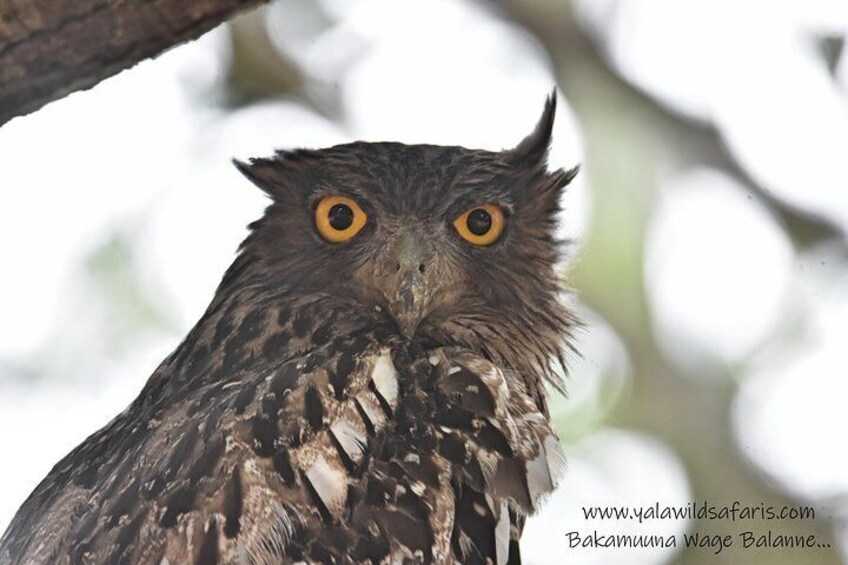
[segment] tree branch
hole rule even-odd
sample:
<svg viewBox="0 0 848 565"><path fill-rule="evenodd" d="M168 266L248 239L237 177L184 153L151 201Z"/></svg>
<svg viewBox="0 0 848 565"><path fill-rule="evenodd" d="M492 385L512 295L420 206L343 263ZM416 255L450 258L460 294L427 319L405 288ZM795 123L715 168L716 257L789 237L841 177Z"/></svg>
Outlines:
<svg viewBox="0 0 848 565"><path fill-rule="evenodd" d="M802 248L824 240L843 241L845 236L842 228L831 220L783 201L774 196L769 189L754 179L730 152L715 127L688 118L666 107L622 78L611 66L592 39L581 29L571 15L569 8L558 2L537 2L525 0L500 0L497 5L512 19L526 28L538 38L552 58L561 76L568 78L570 73L579 74L582 69L591 68L603 81L628 97L638 111L649 114L655 127L672 139L672 149L682 156L680 160L714 167L727 173L759 194L763 203L767 205L785 222L794 241ZM565 79L560 85L571 103L588 102L594 104L597 100L585 100L585 93L578 91L580 87Z"/></svg>
<svg viewBox="0 0 848 565"><path fill-rule="evenodd" d="M17 116L31 112L50 102L77 90L89 88L106 78L146 58L154 56L179 43L199 36L239 11L266 0L155 0L142 2L137 0L77 0L69 3L52 0L0 0L0 125Z"/></svg>

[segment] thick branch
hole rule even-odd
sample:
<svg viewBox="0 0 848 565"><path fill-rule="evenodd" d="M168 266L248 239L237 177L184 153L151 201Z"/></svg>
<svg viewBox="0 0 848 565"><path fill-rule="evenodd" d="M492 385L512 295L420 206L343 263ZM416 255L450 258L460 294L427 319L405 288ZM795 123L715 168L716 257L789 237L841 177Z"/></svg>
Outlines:
<svg viewBox="0 0 848 565"><path fill-rule="evenodd" d="M49 102L81 89L89 88L104 79L146 58L154 56L179 43L199 36L240 10L258 4L264 0L79 0L66 2L53 0L0 0L0 126L13 117L31 112Z"/></svg>

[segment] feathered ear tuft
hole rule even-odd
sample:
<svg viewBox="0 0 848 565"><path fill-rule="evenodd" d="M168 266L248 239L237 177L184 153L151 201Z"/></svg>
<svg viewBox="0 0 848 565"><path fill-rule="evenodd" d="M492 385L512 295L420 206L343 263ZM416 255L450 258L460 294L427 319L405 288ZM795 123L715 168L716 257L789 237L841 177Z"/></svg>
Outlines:
<svg viewBox="0 0 848 565"><path fill-rule="evenodd" d="M274 198L279 190L279 175L279 163L273 159L251 158L248 163L234 158L232 162L239 172L269 196Z"/></svg>
<svg viewBox="0 0 848 565"><path fill-rule="evenodd" d="M544 163L547 157L551 139L556 110L557 95L555 88L546 100L544 109L540 119L531 133L526 137L513 149L508 152L510 161L531 165L539 165Z"/></svg>

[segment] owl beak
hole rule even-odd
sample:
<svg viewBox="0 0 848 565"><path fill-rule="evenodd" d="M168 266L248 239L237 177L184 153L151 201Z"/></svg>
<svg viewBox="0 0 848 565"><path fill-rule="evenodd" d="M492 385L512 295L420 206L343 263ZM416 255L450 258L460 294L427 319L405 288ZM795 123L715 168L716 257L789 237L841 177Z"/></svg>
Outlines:
<svg viewBox="0 0 848 565"><path fill-rule="evenodd" d="M423 238L404 232L398 239L392 251L393 263L396 267L396 273L392 276L385 294L388 300L390 312L404 336L411 339L425 315L431 293L427 275L427 264L430 258L429 246L425 244Z"/></svg>
<svg viewBox="0 0 848 565"><path fill-rule="evenodd" d="M414 273L409 273L400 278L398 291L395 300L390 305L394 317L403 335L409 339L413 337L424 314L423 299L424 290L421 277L416 277Z"/></svg>

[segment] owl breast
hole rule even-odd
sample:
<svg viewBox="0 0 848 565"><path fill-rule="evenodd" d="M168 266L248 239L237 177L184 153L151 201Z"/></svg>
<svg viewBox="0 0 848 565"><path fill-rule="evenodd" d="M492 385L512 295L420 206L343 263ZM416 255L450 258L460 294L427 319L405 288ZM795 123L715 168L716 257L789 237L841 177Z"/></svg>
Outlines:
<svg viewBox="0 0 848 565"><path fill-rule="evenodd" d="M298 339L313 346L269 365L254 353L273 341L261 331L235 332L222 346L235 360L228 376L181 392L179 378L163 379L169 394L155 394L159 377L131 408L69 455L35 491L5 537L0 563L72 563L77 562L178 563L518 563L518 540L525 519L555 487L564 464L557 437L537 401L543 391L529 389L541 379L526 379L470 350L451 347L426 348L384 329L372 329L339 335L332 332L316 341L307 331ZM179 375L181 363L168 360L157 375ZM253 319L247 315L243 324L250 329Z"/></svg>
<svg viewBox="0 0 848 565"><path fill-rule="evenodd" d="M517 541L525 516L533 512L542 496L554 489L563 466L563 456L556 435L520 380L473 352L452 348L423 349L412 344L374 345L359 356L351 358L349 366L329 360L303 380L307 388L291 390L292 402L302 395L305 423L317 431L309 440L291 447L286 456L287 493L277 493L277 498L288 502L277 512L278 523L253 520L254 534L241 537L240 552L252 555L268 553L264 548L276 547L291 560L330 562L413 563L506 563L517 554ZM345 381L343 395L332 383ZM345 379L333 374L339 370L348 371Z"/></svg>

